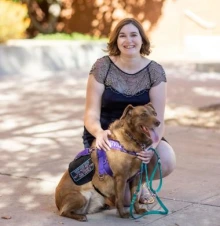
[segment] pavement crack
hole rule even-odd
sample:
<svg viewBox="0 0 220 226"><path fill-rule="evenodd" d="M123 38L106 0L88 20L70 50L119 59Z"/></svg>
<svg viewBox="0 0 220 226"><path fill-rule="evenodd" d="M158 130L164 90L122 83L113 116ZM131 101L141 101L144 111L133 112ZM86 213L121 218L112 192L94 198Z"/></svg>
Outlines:
<svg viewBox="0 0 220 226"><path fill-rule="evenodd" d="M16 178L19 178L31 180L44 181L50 182L54 183L54 181L49 181L41 178L37 178L25 176L17 176L12 174L6 173L4 173L0 172L0 175L5 176Z"/></svg>
<svg viewBox="0 0 220 226"><path fill-rule="evenodd" d="M170 200L174 201L187 203L192 204L202 205L207 206L220 207L219 205L205 203L201 203L204 201L216 196L217 196L219 195L214 195L214 196L207 198L198 202L199 201L191 201L178 199L164 198L162 198L166 200Z"/></svg>
<svg viewBox="0 0 220 226"><path fill-rule="evenodd" d="M204 199L200 201L202 201L203 202L216 197L220 196L220 194L216 194L212 196Z"/></svg>

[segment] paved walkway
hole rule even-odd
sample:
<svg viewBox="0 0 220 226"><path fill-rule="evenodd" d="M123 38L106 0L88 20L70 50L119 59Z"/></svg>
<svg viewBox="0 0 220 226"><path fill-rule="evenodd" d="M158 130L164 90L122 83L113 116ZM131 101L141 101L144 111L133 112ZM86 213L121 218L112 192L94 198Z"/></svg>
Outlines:
<svg viewBox="0 0 220 226"><path fill-rule="evenodd" d="M184 122L178 123L178 118L172 120L176 122L166 127L166 137L175 149L177 157L177 168L170 176L164 179L162 190L159 194L170 211L168 216L147 216L138 220L126 219L121 219L116 215L116 210L106 211L88 216L89 222L83 223L58 216L54 201L54 190L62 174L78 151L82 149L81 137L83 122L83 113L85 98L85 89L87 72L80 71L74 72L32 74L28 76L15 75L10 77L3 77L0 81L0 193L0 226L20 226L97 225L116 225L183 226L220 226L220 163L220 145L219 141L220 135L220 130L213 125L208 128L197 128L190 126L183 126ZM211 105L219 106L219 74L196 74L188 69L168 69L169 88L168 93L168 113L166 117L174 118L179 115L172 109L180 109L184 111L192 107L206 107ZM212 92L203 93L203 90ZM195 84L194 78L198 79Z"/></svg>

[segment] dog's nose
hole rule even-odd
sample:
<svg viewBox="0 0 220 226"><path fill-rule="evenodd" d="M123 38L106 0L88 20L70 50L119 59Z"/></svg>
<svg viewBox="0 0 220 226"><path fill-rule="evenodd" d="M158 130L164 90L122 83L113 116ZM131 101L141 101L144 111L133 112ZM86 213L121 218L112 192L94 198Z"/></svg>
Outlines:
<svg viewBox="0 0 220 226"><path fill-rule="evenodd" d="M159 120L158 122L157 120L155 123L155 126L157 126L157 128L160 124Z"/></svg>

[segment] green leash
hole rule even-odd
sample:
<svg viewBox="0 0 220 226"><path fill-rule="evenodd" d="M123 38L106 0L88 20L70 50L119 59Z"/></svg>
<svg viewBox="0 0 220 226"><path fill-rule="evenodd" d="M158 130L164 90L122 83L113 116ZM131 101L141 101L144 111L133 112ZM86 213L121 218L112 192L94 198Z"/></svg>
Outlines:
<svg viewBox="0 0 220 226"><path fill-rule="evenodd" d="M162 178L161 161L159 156L155 149L151 148L148 149L151 150L155 153L155 154L157 157L157 162L152 173L150 177L150 179L148 179L148 173L147 164L143 163L141 165L141 169L140 178L136 191L133 195L132 200L130 206L130 216L134 219L138 219L146 215L155 214L160 214L164 215L168 214L168 210L161 200L158 196L157 193L161 190L162 184ZM147 211L144 213L140 215L136 216L132 213L134 213L133 208L134 210L134 204L136 200L142 184L142 178L144 171L146 174L146 184L147 186L154 195L159 203L163 210L153 210ZM156 190L154 189L153 188L152 183L155 176L155 174L158 168L159 168L160 177L160 181L158 186Z"/></svg>

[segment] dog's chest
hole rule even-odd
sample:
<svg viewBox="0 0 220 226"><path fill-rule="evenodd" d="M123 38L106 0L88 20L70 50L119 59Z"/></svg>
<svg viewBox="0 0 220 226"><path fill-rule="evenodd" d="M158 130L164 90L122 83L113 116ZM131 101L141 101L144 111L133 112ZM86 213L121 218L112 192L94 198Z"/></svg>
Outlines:
<svg viewBox="0 0 220 226"><path fill-rule="evenodd" d="M123 175L125 176L123 177L128 177L128 179L136 174L140 169L141 161L135 157L126 153L125 153L115 150L107 152L107 153L109 164L114 174L118 174L119 173Z"/></svg>

